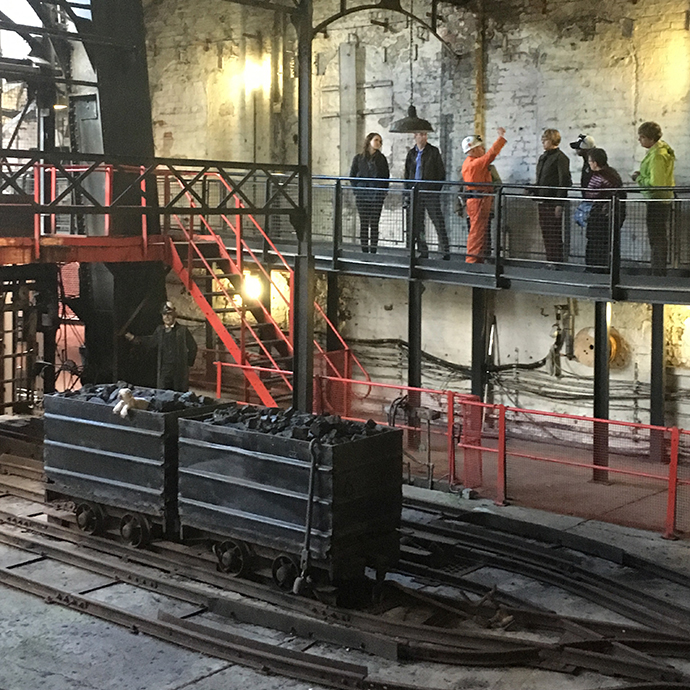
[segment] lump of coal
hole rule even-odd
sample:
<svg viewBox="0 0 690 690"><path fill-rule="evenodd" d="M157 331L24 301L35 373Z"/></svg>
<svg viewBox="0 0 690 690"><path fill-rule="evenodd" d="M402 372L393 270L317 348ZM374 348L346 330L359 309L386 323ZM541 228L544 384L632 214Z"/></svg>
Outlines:
<svg viewBox="0 0 690 690"><path fill-rule="evenodd" d="M98 404L107 404L114 407L120 400L120 391L126 388L130 388L134 397L145 399L149 404L150 411L163 413L201 407L214 404L215 400L207 396L199 396L191 391L186 392L174 391L132 386L122 381L112 384L88 384L75 391L68 391L54 394L56 395Z"/></svg>

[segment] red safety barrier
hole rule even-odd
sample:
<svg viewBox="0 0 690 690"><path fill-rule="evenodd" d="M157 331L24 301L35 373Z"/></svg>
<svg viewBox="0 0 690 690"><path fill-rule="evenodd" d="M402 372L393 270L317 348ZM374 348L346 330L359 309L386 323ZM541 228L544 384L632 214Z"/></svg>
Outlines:
<svg viewBox="0 0 690 690"><path fill-rule="evenodd" d="M676 429L484 404L464 401L465 419L471 420L468 432L462 435L459 446L473 473L465 476L465 484L477 490L482 497L491 498L498 504L509 503L559 513L658 531L668 538L688 529L688 501L690 477L679 459L680 432ZM478 430L476 423L481 414L484 420ZM684 510L678 511L680 494ZM478 454L480 469L476 468Z"/></svg>
<svg viewBox="0 0 690 690"><path fill-rule="evenodd" d="M499 505L508 503L563 514L657 531L668 539L690 531L690 466L682 459L690 456L690 431L486 404L473 396L444 391L321 375L316 357L314 384L314 412L394 425L404 430L404 457L408 480L424 478L430 488L445 480L451 489L470 488ZM345 355L339 369L346 375Z"/></svg>

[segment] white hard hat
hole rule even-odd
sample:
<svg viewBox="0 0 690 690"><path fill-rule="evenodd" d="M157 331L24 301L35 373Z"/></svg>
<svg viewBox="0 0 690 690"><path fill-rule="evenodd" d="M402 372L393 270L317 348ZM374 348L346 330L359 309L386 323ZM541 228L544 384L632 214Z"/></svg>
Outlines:
<svg viewBox="0 0 690 690"><path fill-rule="evenodd" d="M478 135L472 135L464 138L462 142L462 147L463 153L467 154L472 148L483 145L482 138Z"/></svg>

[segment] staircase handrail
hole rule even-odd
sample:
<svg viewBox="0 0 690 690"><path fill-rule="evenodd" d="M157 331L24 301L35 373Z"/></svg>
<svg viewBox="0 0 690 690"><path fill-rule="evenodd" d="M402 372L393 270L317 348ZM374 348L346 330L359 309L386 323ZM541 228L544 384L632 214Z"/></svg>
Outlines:
<svg viewBox="0 0 690 690"><path fill-rule="evenodd" d="M213 310L199 288L191 277L191 273L187 271L171 238L167 237L167 244L170 254L171 265L187 288L224 344L237 363L241 362L242 354L237 344L224 326L218 315ZM243 372L246 379L251 385L263 404L270 407L275 407L275 400L252 367Z"/></svg>
<svg viewBox="0 0 690 690"><path fill-rule="evenodd" d="M367 381L371 381L371 377L364 367L325 313L320 305L315 300L314 304L316 310L324 320L326 324L337 337L339 341L345 350L349 351L353 361L362 373ZM266 241L283 264L291 276L294 272L265 231L251 213L246 216L254 225L259 232ZM257 265L261 266L254 253L243 238L239 237L243 246L254 259ZM237 236L238 234L237 230L227 218L225 215L221 216ZM326 354L317 341L314 341L317 348L322 354ZM236 202L239 207L244 207L244 204L236 196ZM276 290L286 304L288 304L286 299L279 290ZM326 360L331 364L327 357ZM336 371L335 367L331 365Z"/></svg>
<svg viewBox="0 0 690 690"><path fill-rule="evenodd" d="M236 235L243 247L254 260L267 277L267 273L251 248L239 234L236 228L226 216L221 216ZM314 344L317 350L324 358L327 364L337 376L342 376L336 366L331 362L326 353L318 341L314 339ZM279 289L275 286L278 293L283 300L285 304L289 306L289 302ZM292 270L286 263L287 269L292 276ZM344 349L349 350L354 360L355 358L347 345ZM314 302L316 308L320 308L317 302ZM237 200L240 207L241 207L241 201ZM269 275L269 281L274 284Z"/></svg>
<svg viewBox="0 0 690 690"><path fill-rule="evenodd" d="M238 275L242 276L238 263L234 261L227 250L223 241L213 229L203 215L199 215L199 219L215 242L219 249L223 258L229 262L232 272ZM277 322L273 318L270 312L263 303L257 302L264 315L274 327L275 331L288 347L291 355L295 352L293 345L285 335ZM197 207L188 191L186 195L192 208ZM272 286L276 288L277 292L282 296L281 292L264 270L264 272ZM179 216L175 215L174 217L180 225L183 231L187 234L186 228L181 223ZM237 233L225 216L221 215L235 233ZM254 260L263 268L252 253Z"/></svg>
<svg viewBox="0 0 690 690"><path fill-rule="evenodd" d="M218 283L223 294L227 300L256 341L267 358L275 368L276 372L280 372L280 368L264 344L235 304L234 301L218 278L214 278ZM186 237L188 243L195 251L212 277L214 275L214 271L200 250L192 237L188 232L177 216L175 217ZM283 374L279 374L291 391L292 389L292 384ZM190 275L190 281L193 276Z"/></svg>

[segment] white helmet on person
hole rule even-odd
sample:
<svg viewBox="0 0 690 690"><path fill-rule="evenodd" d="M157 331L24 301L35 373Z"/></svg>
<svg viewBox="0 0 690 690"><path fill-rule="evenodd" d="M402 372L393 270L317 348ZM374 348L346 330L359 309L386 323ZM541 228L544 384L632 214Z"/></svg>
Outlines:
<svg viewBox="0 0 690 690"><path fill-rule="evenodd" d="M479 146L483 146L484 143L480 135L472 135L465 137L462 141L462 147L463 153L467 154L470 150Z"/></svg>

